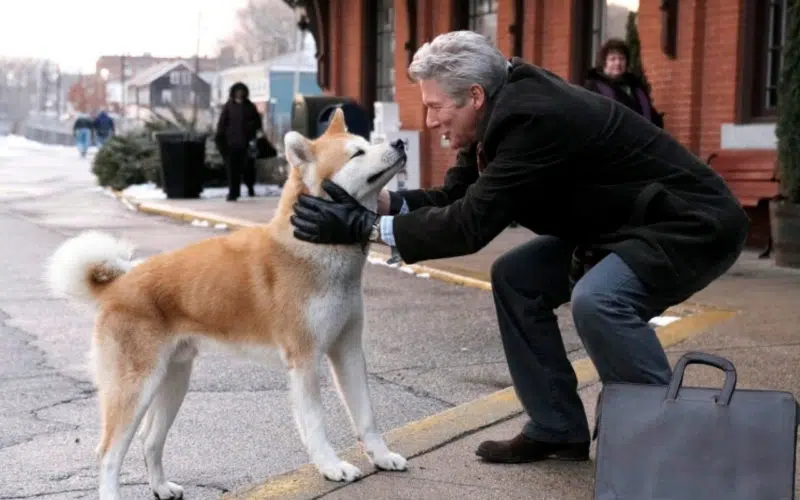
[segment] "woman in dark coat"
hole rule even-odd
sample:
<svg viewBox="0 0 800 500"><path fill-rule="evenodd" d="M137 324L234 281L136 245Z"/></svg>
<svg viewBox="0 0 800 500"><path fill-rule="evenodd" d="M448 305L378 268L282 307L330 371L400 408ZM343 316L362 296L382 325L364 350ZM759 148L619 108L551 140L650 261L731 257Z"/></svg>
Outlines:
<svg viewBox="0 0 800 500"><path fill-rule="evenodd" d="M626 43L620 39L609 39L600 49L595 68L590 69L585 84L586 88L600 94L604 95L621 103L647 118L659 128L663 128L663 114L659 113L654 107L647 88L642 80L628 70L628 63L630 59L630 51Z"/></svg>
<svg viewBox="0 0 800 500"><path fill-rule="evenodd" d="M223 157L227 168L229 188L227 201L236 201L240 195L240 185L243 177L248 189L249 196L254 196L255 172L253 161L250 157L249 150L249 143L256 138L259 131L263 133L261 116L253 102L249 100L249 89L243 82L236 82L231 87L229 93L229 99L224 106L218 121L215 138L215 144Z"/></svg>

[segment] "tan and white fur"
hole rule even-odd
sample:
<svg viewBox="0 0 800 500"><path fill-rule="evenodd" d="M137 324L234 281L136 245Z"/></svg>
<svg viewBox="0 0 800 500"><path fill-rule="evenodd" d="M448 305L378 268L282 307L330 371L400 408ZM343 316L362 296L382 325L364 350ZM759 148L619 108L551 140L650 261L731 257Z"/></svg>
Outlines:
<svg viewBox="0 0 800 500"><path fill-rule="evenodd" d="M306 243L294 237L290 219L295 201L302 192L327 197L319 183L329 177L369 209L376 210L379 191L404 166L406 155L399 143L372 145L361 137L346 133L343 113L337 109L326 133L312 141L293 131L285 134L284 142L290 173L273 219L265 224L209 239L138 262L131 262L132 247L102 232L85 232L63 243L50 258L45 278L58 295L87 300L97 306L92 342L92 366L97 387L102 430L97 452L100 463L99 497L103 500L120 499L119 480L121 465L137 429L142 440L150 487L159 499L180 498L184 488L166 480L161 459L166 437L186 394L195 357L206 344L229 346L246 355L278 351L288 370L290 401L298 432L312 462L329 481L351 481L361 477L360 469L338 457L326 434L319 382L322 358L329 360L334 380L365 453L379 470L406 470L406 458L389 450L376 424L371 404L362 341L364 318L362 276L367 250L360 245L336 246Z"/></svg>

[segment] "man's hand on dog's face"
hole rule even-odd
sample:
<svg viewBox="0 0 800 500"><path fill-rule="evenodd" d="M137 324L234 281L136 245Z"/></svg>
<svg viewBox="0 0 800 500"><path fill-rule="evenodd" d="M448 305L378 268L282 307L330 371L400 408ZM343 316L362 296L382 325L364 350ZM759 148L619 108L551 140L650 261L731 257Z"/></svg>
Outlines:
<svg viewBox="0 0 800 500"><path fill-rule="evenodd" d="M332 181L325 179L322 183L322 187L331 197L333 202L302 193L294 206L294 215L289 219L295 228L294 236L301 240L314 243L331 244L364 244L368 241L372 227L380 216L364 207L344 190Z"/></svg>

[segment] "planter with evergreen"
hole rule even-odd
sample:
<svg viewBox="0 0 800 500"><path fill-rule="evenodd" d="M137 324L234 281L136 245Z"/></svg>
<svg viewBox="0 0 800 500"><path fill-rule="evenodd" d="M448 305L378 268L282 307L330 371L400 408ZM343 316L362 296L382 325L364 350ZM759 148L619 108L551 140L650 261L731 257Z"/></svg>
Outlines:
<svg viewBox="0 0 800 500"><path fill-rule="evenodd" d="M777 122L776 126L778 173L781 195L770 203L770 219L775 263L779 266L800 268L800 0L787 0L787 9L786 38L783 50L783 65L778 90Z"/></svg>
<svg viewBox="0 0 800 500"><path fill-rule="evenodd" d="M638 31L638 11L630 11L627 16L626 27L625 41L629 48L630 54L630 61L628 61L628 71L641 79L646 93L650 96L651 87L646 77L641 57L641 52L640 39Z"/></svg>

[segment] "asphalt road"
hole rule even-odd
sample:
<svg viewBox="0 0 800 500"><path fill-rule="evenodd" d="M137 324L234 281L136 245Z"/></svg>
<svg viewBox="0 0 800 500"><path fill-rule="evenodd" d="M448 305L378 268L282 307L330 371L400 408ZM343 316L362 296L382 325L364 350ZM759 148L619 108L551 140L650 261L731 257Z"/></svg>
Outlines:
<svg viewBox="0 0 800 500"><path fill-rule="evenodd" d="M88 159L80 159L73 149L11 144L0 136L0 263L0 459L0 500L15 498L96 498L97 472L94 450L100 432L95 393L85 368L93 316L81 306L50 297L41 280L45 258L65 239L87 228L102 229L136 242L139 257L173 249L215 234L219 231L134 213L95 186ZM491 296L486 292L411 276L383 266L368 266L365 288L368 319L365 339L372 395L380 427L386 431L510 385L495 321ZM167 440L164 461L168 479L183 485L189 499L219 498L220 493L296 468L308 461L289 412L284 371L278 366L263 366L222 353L208 352L198 358L189 393ZM326 381L323 389L330 437L337 449L354 445L354 436L332 386ZM122 468L123 495L128 498L150 498L139 441L135 441ZM578 344L564 310L566 343L576 357Z"/></svg>

